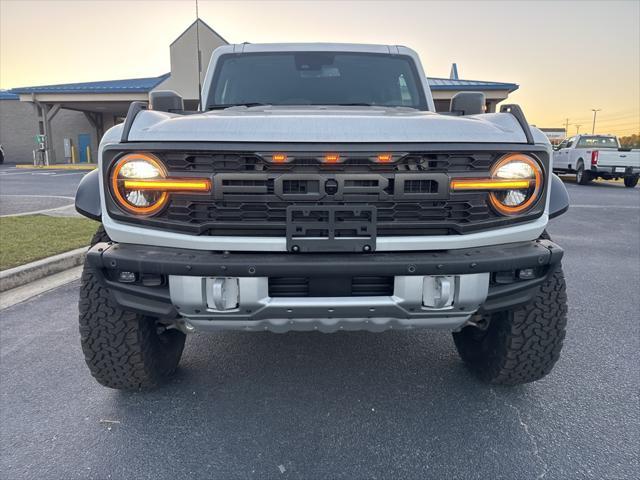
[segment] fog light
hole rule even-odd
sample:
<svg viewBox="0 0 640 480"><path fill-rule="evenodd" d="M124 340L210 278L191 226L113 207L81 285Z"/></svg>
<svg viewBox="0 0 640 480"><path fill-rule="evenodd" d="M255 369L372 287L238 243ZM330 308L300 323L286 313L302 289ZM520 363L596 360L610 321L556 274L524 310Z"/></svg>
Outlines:
<svg viewBox="0 0 640 480"><path fill-rule="evenodd" d="M528 280L536 278L536 269L532 268L527 268L525 269L520 269L518 272L518 278L522 280Z"/></svg>
<svg viewBox="0 0 640 480"><path fill-rule="evenodd" d="M209 308L220 311L235 309L239 303L239 283L238 278L220 277L207 279L207 303Z"/></svg>
<svg viewBox="0 0 640 480"><path fill-rule="evenodd" d="M443 308L452 306L455 289L455 276L425 276L423 282L423 305L427 307L436 308Z"/></svg>
<svg viewBox="0 0 640 480"><path fill-rule="evenodd" d="M121 271L118 277L118 281L122 283L134 283L136 280L136 273L134 272L125 271Z"/></svg>

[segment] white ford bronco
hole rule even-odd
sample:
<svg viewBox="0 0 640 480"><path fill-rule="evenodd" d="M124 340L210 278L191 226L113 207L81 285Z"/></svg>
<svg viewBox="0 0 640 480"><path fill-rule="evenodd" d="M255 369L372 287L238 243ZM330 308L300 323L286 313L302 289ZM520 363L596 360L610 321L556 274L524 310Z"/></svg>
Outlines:
<svg viewBox="0 0 640 480"><path fill-rule="evenodd" d="M405 47L340 44L245 44L220 47L213 53L205 79L199 111L185 112L182 98L170 91L152 92L149 105L133 102L124 123L107 131L99 147L99 168L84 178L75 197L77 211L102 223L87 254L81 285L79 312L81 343L90 372L102 384L112 388L135 389L157 385L176 370L188 333L228 330L263 332L364 330L378 332L401 329L434 328L450 330L461 359L485 381L502 384L532 382L549 373L559 356L565 332L567 305L561 261L564 251L545 234L548 220L568 209L568 197L561 181L552 172L551 146L543 133L529 126L518 106L503 106L500 113L486 113L483 94L464 91L452 99L449 113L437 113L423 68L415 52Z"/></svg>

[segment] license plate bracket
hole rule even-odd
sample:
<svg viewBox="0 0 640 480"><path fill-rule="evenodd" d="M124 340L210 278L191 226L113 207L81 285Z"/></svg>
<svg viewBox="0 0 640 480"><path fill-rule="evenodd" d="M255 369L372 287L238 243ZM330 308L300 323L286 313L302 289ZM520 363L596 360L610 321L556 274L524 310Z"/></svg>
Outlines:
<svg viewBox="0 0 640 480"><path fill-rule="evenodd" d="M293 252L371 252L376 250L377 222L376 207L367 205L357 206L334 206L312 205L308 206L290 205L286 211L287 223L286 221L287 250Z"/></svg>

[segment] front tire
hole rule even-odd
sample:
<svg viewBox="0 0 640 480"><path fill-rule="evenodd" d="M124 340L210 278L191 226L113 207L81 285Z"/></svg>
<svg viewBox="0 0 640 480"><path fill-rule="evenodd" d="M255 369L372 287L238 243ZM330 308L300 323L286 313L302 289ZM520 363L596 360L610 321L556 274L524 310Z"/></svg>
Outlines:
<svg viewBox="0 0 640 480"><path fill-rule="evenodd" d="M625 187L632 188L634 188L638 183L640 176L638 175L632 175L634 176L630 176L624 177L624 183Z"/></svg>
<svg viewBox="0 0 640 480"><path fill-rule="evenodd" d="M585 171L583 163L579 163L576 173L576 183L580 185L586 185L590 183L592 179L591 173L587 171Z"/></svg>
<svg viewBox="0 0 640 480"><path fill-rule="evenodd" d="M176 369L183 351L185 340L185 334L175 329L165 329L156 319L121 309L113 300L108 289L99 281L98 272L86 262L82 274L79 307L79 319L82 350L87 364L92 374L100 384L111 388L128 390L154 387L166 380ZM101 225L91 241L91 245L110 240Z"/></svg>
<svg viewBox="0 0 640 480"><path fill-rule="evenodd" d="M555 270L540 287L530 303L510 311L495 313L487 317L488 326L485 330L472 326L466 327L459 332L453 333L454 341L459 354L468 367L483 380L492 384L515 385L533 382L547 375L552 369L559 357L565 335L567 309L566 282L560 265Z"/></svg>

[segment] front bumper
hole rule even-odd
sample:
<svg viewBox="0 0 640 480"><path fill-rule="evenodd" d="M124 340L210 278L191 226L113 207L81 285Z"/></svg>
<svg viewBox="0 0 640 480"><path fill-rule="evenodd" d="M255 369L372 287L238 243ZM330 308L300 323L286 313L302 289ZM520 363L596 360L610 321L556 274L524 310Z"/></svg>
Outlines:
<svg viewBox="0 0 640 480"><path fill-rule="evenodd" d="M87 259L120 306L145 314L173 319L186 330L268 330L280 332L291 330L366 330L377 331L395 328L427 327L456 329L464 325L474 313L506 309L528 302L536 290L562 258L563 250L548 239L478 248L442 251L356 254L330 253L317 254L212 252L128 244L100 243L88 250ZM384 296L270 297L268 287L270 277L302 276L328 278L345 274L351 276L381 276L394 277L393 294ZM232 279L236 301L224 308L212 299L215 279ZM447 283L450 294L449 302L437 307L424 304L434 279ZM158 286L145 286L144 282L124 283L118 280L120 272L133 272L136 279L161 278ZM530 280L517 280L517 271L532 269L537 273ZM495 272L502 272L501 278L509 277L505 272L514 272L514 282L495 282Z"/></svg>

